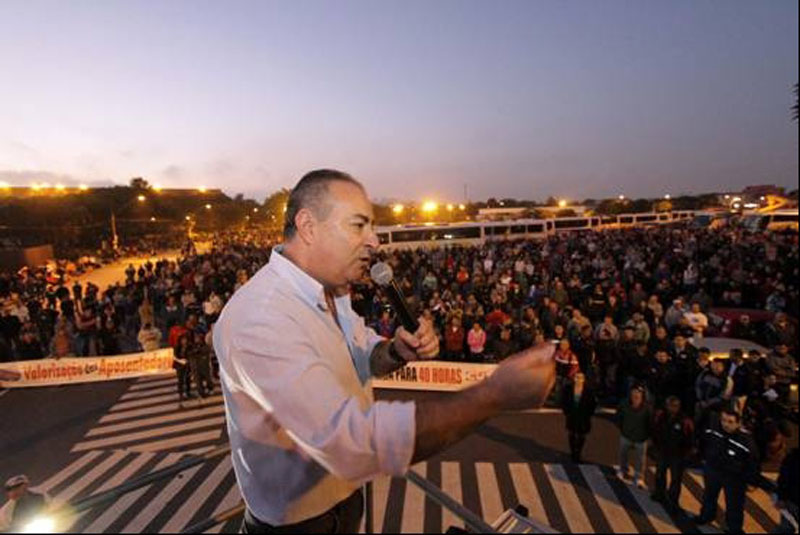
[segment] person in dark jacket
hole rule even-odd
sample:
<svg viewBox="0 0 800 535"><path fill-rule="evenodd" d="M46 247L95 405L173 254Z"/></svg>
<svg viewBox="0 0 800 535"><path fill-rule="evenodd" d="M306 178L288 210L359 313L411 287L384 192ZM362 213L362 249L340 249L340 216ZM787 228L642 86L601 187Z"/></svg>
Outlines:
<svg viewBox="0 0 800 535"><path fill-rule="evenodd" d="M678 383L678 377L675 367L671 361L669 354L666 350L659 350L652 359L648 371L647 385L655 407L662 407L667 397L678 394L680 387Z"/></svg>
<svg viewBox="0 0 800 535"><path fill-rule="evenodd" d="M574 463L580 463L582 450L587 436L591 429L591 419L597 406L595 380L582 373L577 373L573 380L566 384L561 398L562 408L564 412L568 434L571 458Z"/></svg>
<svg viewBox="0 0 800 535"><path fill-rule="evenodd" d="M650 437L651 410L645 399L645 388L637 384L632 388L628 397L620 406L617 412L617 423L620 429L619 464L617 476L624 481L628 475L628 463L630 450L634 450L634 474L633 481L639 488L646 488L644 480L647 441Z"/></svg>
<svg viewBox="0 0 800 535"><path fill-rule="evenodd" d="M653 441L657 454L656 488L651 497L654 501L662 502L670 513L680 512L679 500L682 484L683 473L687 462L691 455L694 443L694 425L692 419L682 412L680 398L673 395L666 399L665 408L657 412L653 426ZM668 493L666 493L666 486L667 470L670 474L670 484Z"/></svg>
<svg viewBox="0 0 800 535"><path fill-rule="evenodd" d="M776 501L775 505L781 514L781 521L775 532L780 533L797 533L798 516L798 485L797 483L800 478L800 467L798 464L798 448L795 447L784 459L781 465L777 484Z"/></svg>
<svg viewBox="0 0 800 535"><path fill-rule="evenodd" d="M704 474L705 481L701 512L693 519L698 526L715 520L719 495L724 488L725 494L725 520L728 533L742 533L746 489L748 484L757 483L759 461L756 446L750 434L741 430L740 414L729 404L721 410L719 422L706 429L703 436L705 465Z"/></svg>
<svg viewBox="0 0 800 535"><path fill-rule="evenodd" d="M711 363L708 369L702 371L695 381L695 426L699 433L706 428L711 420L713 414L717 411L730 399L733 389L733 380L725 374L725 363L721 358L716 358Z"/></svg>

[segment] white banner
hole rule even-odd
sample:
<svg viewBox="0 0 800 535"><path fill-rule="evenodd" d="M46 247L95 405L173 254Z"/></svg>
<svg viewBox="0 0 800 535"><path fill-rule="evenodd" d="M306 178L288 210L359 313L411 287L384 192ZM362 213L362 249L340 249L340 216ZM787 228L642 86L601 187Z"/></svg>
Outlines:
<svg viewBox="0 0 800 535"><path fill-rule="evenodd" d="M109 357L88 357L52 359L46 359L0 363L0 387L11 388L31 387L115 380L173 372L173 348L166 348L153 351Z"/></svg>
<svg viewBox="0 0 800 535"><path fill-rule="evenodd" d="M490 375L497 368L497 364L485 364L436 361L415 361L385 377L373 380L372 386L378 388L442 391L455 391L464 389L481 381Z"/></svg>

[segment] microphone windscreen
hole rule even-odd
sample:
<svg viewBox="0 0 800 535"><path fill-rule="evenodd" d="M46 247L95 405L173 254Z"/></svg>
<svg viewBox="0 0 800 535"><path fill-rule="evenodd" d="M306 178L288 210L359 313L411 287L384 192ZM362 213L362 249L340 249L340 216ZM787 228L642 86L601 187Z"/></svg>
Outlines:
<svg viewBox="0 0 800 535"><path fill-rule="evenodd" d="M391 283L393 276L393 270L386 262L377 262L370 268L370 275L373 281L380 286L385 286Z"/></svg>

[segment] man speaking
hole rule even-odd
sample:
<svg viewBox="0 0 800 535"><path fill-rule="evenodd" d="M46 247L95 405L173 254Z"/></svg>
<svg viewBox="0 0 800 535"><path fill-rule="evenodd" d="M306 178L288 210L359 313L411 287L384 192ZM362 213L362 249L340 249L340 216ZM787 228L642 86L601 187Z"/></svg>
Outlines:
<svg viewBox="0 0 800 535"><path fill-rule="evenodd" d="M371 204L363 186L348 174L333 170L315 170L304 176L292 191L287 204L283 246L275 248L268 263L229 300L215 326L213 340L219 362L234 469L246 506L243 533L357 533L364 507L360 486L380 474L403 475L412 463L421 461L465 436L480 423L502 411L532 407L543 403L554 380L551 345L534 348L506 359L486 381L440 400L419 402L374 402L369 378L383 376L413 360L433 358L438 354L438 339L429 321L420 318L418 331L411 333L400 327L390 341L376 335L351 308L347 285L363 276L378 245Z"/></svg>

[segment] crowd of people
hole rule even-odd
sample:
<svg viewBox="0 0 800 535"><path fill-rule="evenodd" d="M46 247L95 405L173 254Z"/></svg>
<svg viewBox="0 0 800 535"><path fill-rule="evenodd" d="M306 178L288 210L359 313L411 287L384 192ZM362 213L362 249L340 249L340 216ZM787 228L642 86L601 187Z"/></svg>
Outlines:
<svg viewBox="0 0 800 535"><path fill-rule="evenodd" d="M469 362L496 362L524 348L547 341L556 342L557 384L551 400L565 411L572 457L578 462L598 403L619 403L620 447L620 477L627 478L628 457L633 453L633 483L642 485L646 445L653 442L659 460L653 497L676 509L679 487L666 488L666 472L676 480L693 456L700 458L716 439L747 428L753 442L751 454L761 462L780 455L785 446L787 409L790 387L797 377L798 234L753 234L737 229L653 228L556 235L544 241L489 242L484 245L376 252L379 259L389 263L410 305L434 324L441 337L441 358ZM126 269L126 280L102 290L94 285L49 280L43 270L0 275L0 359L25 360L49 357L108 355L173 346L180 396L206 395L213 391L211 329L228 298L268 261L271 245L252 233L219 235L209 253L198 254L189 242L177 260L161 260ZM732 336L763 344L769 352L732 350L727 359L713 359L703 340L720 329L710 311L715 307L770 311L772 320L757 326L743 311L732 326ZM381 335L392 337L397 323L385 297L367 277L351 289L353 309ZM724 429L727 414L738 421Z"/></svg>

